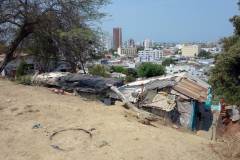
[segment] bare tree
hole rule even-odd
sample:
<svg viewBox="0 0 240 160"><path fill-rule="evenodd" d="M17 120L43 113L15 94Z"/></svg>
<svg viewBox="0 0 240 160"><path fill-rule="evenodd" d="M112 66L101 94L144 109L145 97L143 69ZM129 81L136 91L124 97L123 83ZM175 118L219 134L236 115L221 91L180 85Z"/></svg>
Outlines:
<svg viewBox="0 0 240 160"><path fill-rule="evenodd" d="M100 8L110 3L109 0L0 0L0 31L1 37L5 37L7 39L8 49L3 63L0 69L0 72L4 69L8 62L12 60L14 52L25 39L30 35L36 33L36 31L40 30L44 31L45 27L50 28L50 30L45 33L50 33L53 35L58 35L59 31L65 32L69 32L73 30L81 28L84 26L89 26L91 22L98 21L107 15L98 11Z"/></svg>

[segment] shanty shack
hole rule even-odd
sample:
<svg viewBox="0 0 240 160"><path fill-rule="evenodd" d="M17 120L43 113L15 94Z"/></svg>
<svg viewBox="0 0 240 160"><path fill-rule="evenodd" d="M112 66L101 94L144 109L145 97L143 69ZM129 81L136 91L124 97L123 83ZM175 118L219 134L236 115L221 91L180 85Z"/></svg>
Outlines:
<svg viewBox="0 0 240 160"><path fill-rule="evenodd" d="M197 119L201 119L201 113L204 112L205 102L208 101L208 91L211 86L205 82L187 73L179 73L179 74L157 77L152 78L127 84L123 86L120 90L126 97L130 101L137 105L138 107L153 113L159 116L172 120L173 123L177 123L182 126L183 126L192 130L196 130L196 125ZM141 87L142 83L144 85L144 89L141 92ZM131 86L132 90L126 90ZM114 95L111 97L116 98ZM134 102L132 99L134 96Z"/></svg>

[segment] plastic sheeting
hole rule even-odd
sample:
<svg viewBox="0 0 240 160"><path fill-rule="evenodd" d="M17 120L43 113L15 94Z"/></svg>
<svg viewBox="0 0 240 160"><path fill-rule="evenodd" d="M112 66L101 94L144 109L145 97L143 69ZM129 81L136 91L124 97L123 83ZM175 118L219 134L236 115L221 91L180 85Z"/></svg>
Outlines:
<svg viewBox="0 0 240 160"><path fill-rule="evenodd" d="M192 115L191 115L192 113L193 103L187 102L183 102L177 101L177 105L178 111L180 114L178 118L178 121L180 124L181 125L188 128L189 127L191 123Z"/></svg>
<svg viewBox="0 0 240 160"><path fill-rule="evenodd" d="M232 110L233 116L232 121L238 121L240 119L239 112L239 108L235 105L233 105Z"/></svg>

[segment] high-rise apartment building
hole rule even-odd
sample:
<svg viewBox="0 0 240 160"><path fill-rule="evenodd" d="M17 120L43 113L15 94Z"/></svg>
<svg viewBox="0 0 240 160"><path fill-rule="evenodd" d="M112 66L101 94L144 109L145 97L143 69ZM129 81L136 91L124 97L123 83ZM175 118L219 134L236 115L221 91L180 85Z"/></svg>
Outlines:
<svg viewBox="0 0 240 160"><path fill-rule="evenodd" d="M146 48L150 48L155 47L155 42L152 40L147 39L146 41L145 39L144 46Z"/></svg>
<svg viewBox="0 0 240 160"><path fill-rule="evenodd" d="M108 51L113 48L112 41L112 36L105 39L105 50Z"/></svg>
<svg viewBox="0 0 240 160"><path fill-rule="evenodd" d="M129 39L128 42L128 47L134 47L134 40L133 39Z"/></svg>
<svg viewBox="0 0 240 160"><path fill-rule="evenodd" d="M113 28L113 48L116 49L120 48L122 45L122 29L120 28Z"/></svg>

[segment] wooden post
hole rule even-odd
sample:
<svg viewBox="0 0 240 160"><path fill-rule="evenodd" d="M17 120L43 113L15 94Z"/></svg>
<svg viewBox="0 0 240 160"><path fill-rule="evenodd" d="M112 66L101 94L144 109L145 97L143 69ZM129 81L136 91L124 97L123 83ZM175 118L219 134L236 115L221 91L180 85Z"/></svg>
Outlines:
<svg viewBox="0 0 240 160"><path fill-rule="evenodd" d="M118 87L116 87L111 84L107 84L107 85L110 89L111 90L120 98L123 102L127 106L133 110L141 114L147 119L151 121L155 121L156 119L155 115L154 115L151 113L141 110L140 110L136 107L130 102L126 99L124 95L116 88Z"/></svg>

